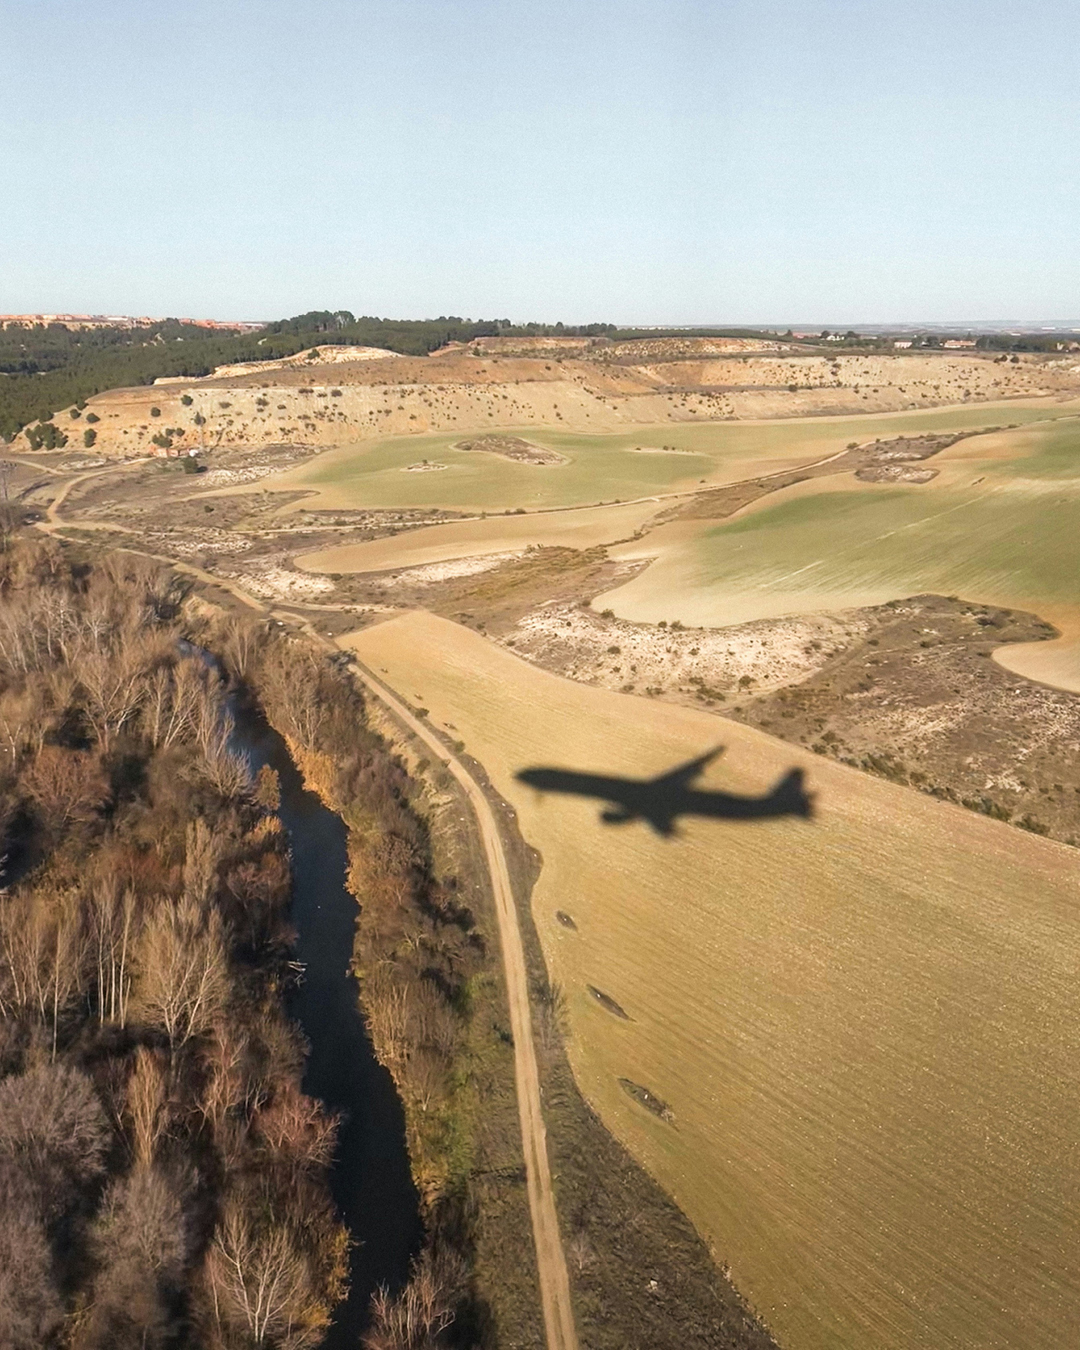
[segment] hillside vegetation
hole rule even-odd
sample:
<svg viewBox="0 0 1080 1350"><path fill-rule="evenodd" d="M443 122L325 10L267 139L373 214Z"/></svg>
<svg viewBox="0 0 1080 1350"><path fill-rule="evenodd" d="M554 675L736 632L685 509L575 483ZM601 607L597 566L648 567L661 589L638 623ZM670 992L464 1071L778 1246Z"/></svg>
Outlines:
<svg viewBox="0 0 1080 1350"><path fill-rule="evenodd" d="M382 347L399 353L422 355L444 345L504 331L527 333L544 330L545 324L515 328L506 321L474 321L452 318L424 321L359 318L344 310L316 311L267 324L260 332L243 334L209 333L203 328L172 319L132 330L126 327L74 330L62 324L0 327L0 411L0 438L7 439L28 423L45 419L106 389L151 384L157 378L173 376L206 377L216 366L237 362L269 360L290 356L332 335L335 344ZM560 324L551 329L588 335L606 332L611 325L597 324L581 329L566 329Z"/></svg>

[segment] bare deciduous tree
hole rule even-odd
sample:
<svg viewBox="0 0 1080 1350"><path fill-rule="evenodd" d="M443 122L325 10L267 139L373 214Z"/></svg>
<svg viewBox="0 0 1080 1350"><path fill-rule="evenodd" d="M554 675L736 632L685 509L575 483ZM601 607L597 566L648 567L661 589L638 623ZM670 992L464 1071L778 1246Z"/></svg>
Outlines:
<svg viewBox="0 0 1080 1350"><path fill-rule="evenodd" d="M166 1068L162 1056L145 1047L141 1047L136 1051L134 1067L127 1088L127 1110L130 1117L134 1157L139 1165L148 1165L153 1162L158 1144L168 1129L168 1093Z"/></svg>
<svg viewBox="0 0 1080 1350"><path fill-rule="evenodd" d="M61 835L73 825L91 821L109 799L109 785L97 757L91 753L46 746L36 756L23 775L23 780L30 795L37 805L46 828L55 835Z"/></svg>
<svg viewBox="0 0 1080 1350"><path fill-rule="evenodd" d="M134 888L129 885L121 888L119 880L113 873L98 879L88 890L84 904L88 924L91 958L95 964L99 1022L112 1021L126 1025L132 978L131 961L143 913Z"/></svg>
<svg viewBox="0 0 1080 1350"><path fill-rule="evenodd" d="M245 1329L257 1346L273 1342L287 1350L299 1350L317 1344L326 1318L316 1315L313 1322L310 1295L311 1278L304 1246L289 1226L274 1217L265 1195L253 1195L248 1203L236 1192L226 1199L218 1228L207 1258L207 1270L218 1323Z"/></svg>
<svg viewBox="0 0 1080 1350"><path fill-rule="evenodd" d="M13 1168L0 1166L0 1328L4 1350L40 1350L58 1329L63 1319L63 1306L52 1271L53 1258L32 1188L24 1176Z"/></svg>
<svg viewBox="0 0 1080 1350"><path fill-rule="evenodd" d="M220 914L216 910L204 914L197 901L186 895L175 905L161 904L143 930L140 942L140 976L133 1000L142 1015L164 1028L174 1049L213 1026L221 1011L227 989L226 951Z"/></svg>
<svg viewBox="0 0 1080 1350"><path fill-rule="evenodd" d="M94 1182L102 1171L110 1134L105 1112L90 1081L83 1073L64 1065L42 1065L0 1081L0 1168L14 1166L32 1186L40 1214L47 1218L62 1212L79 1189Z"/></svg>
<svg viewBox="0 0 1080 1350"><path fill-rule="evenodd" d="M98 1267L92 1302L76 1343L79 1350L110 1350L115 1346L162 1347L173 1343L176 1330L171 1297L182 1276L186 1244L185 1223L180 1201L166 1177L150 1164L139 1163L128 1177L116 1181L108 1188L91 1237Z"/></svg>
<svg viewBox="0 0 1080 1350"><path fill-rule="evenodd" d="M373 1325L363 1339L364 1350L439 1350L442 1335L453 1323L455 1306L461 1290L463 1271L459 1260L446 1252L436 1256L429 1249L414 1265L410 1282L396 1300L384 1288L378 1291L372 1301Z"/></svg>

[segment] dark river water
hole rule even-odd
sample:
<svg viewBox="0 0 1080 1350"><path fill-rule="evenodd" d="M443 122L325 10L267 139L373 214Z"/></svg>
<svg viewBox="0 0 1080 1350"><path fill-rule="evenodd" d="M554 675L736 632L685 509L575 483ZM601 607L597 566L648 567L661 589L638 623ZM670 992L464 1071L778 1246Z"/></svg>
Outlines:
<svg viewBox="0 0 1080 1350"><path fill-rule="evenodd" d="M420 1248L419 1200L410 1174L402 1107L390 1075L376 1059L359 1008L357 981L349 972L357 904L345 888L347 831L343 821L304 786L282 739L262 719L237 709L234 743L247 754L255 770L267 763L278 772L281 791L280 818L290 840L293 870L292 922L297 932L296 959L305 965L304 979L289 1003L289 1013L298 1021L311 1047L302 1088L343 1118L331 1180L333 1198L352 1239L349 1297L338 1309L324 1345L331 1350L356 1349L359 1333L367 1327L370 1296L382 1284L395 1291L406 1283L411 1258Z"/></svg>

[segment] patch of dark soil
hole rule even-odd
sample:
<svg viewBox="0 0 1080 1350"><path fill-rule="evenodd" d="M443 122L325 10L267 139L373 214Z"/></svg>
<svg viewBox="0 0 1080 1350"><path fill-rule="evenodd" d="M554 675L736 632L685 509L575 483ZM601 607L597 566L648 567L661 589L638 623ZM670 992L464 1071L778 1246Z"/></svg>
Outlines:
<svg viewBox="0 0 1080 1350"><path fill-rule="evenodd" d="M1001 429L995 426L973 431L941 436L903 437L850 446L842 455L784 474L750 480L699 493L654 519L651 526L675 519L722 519L735 513L759 498L807 479L850 473L865 479L864 471L888 464L924 460L962 439ZM929 480L903 477L900 481L920 482ZM869 481L897 481L892 477L869 479Z"/></svg>
<svg viewBox="0 0 1080 1350"><path fill-rule="evenodd" d="M618 1081L623 1090L648 1111L662 1120L669 1121L673 1120L673 1113L668 1105L660 1098L645 1087L629 1079L620 1077Z"/></svg>
<svg viewBox="0 0 1080 1350"><path fill-rule="evenodd" d="M565 457L547 447L517 437L493 434L456 442L452 448L462 451L476 451L492 453L513 461L535 465L550 466L568 463Z"/></svg>
<svg viewBox="0 0 1080 1350"><path fill-rule="evenodd" d="M587 984L586 987L589 993L606 1011L623 1020L632 1020L629 1015L615 999L591 984Z"/></svg>

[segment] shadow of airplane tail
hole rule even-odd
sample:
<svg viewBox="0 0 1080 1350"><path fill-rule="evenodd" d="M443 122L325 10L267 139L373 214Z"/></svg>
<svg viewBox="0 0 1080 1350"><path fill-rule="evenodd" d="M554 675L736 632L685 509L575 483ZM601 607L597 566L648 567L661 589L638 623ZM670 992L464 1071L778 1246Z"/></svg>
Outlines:
<svg viewBox="0 0 1080 1350"><path fill-rule="evenodd" d="M805 774L801 768L793 768L776 785L765 801L775 809L777 814L792 814L808 819L814 815L814 805L813 796L806 791L804 786Z"/></svg>

